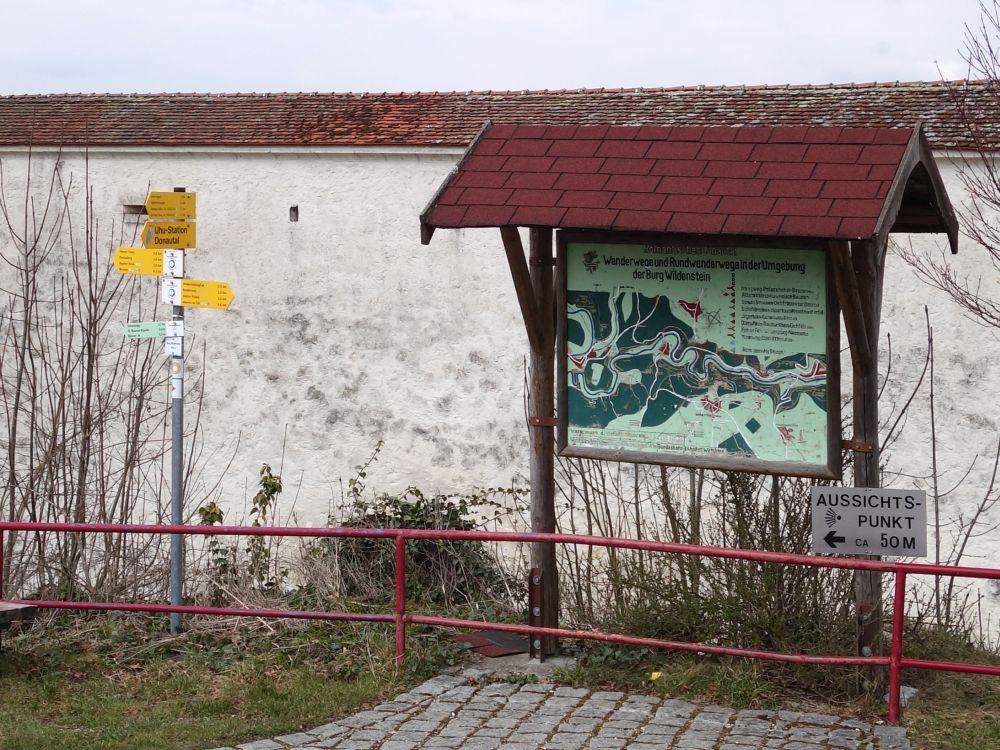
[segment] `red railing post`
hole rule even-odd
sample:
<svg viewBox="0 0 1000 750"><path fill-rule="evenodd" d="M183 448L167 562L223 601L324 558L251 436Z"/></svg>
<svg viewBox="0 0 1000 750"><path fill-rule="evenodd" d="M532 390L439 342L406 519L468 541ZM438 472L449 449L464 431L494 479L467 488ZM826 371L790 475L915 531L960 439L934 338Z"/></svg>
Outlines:
<svg viewBox="0 0 1000 750"><path fill-rule="evenodd" d="M395 611L394 615L395 625L395 661L397 668L402 666L405 655L405 612L406 590L405 567L405 537L398 533L395 537Z"/></svg>
<svg viewBox="0 0 1000 750"><path fill-rule="evenodd" d="M888 723L898 724L900 712L901 667L903 648L903 635L905 600L906 571L896 569L893 606L892 636L889 665L889 700Z"/></svg>

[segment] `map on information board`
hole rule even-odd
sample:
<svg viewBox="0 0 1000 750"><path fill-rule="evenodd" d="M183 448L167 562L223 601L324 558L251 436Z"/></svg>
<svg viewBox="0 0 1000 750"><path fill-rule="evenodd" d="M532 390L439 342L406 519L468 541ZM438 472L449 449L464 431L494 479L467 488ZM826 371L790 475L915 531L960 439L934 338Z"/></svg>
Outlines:
<svg viewBox="0 0 1000 750"><path fill-rule="evenodd" d="M826 254L822 250L669 245L568 241L565 248L566 293L564 426L566 447L649 454L652 462L672 463L657 456L716 458L747 461L774 462L827 469L829 456Z"/></svg>

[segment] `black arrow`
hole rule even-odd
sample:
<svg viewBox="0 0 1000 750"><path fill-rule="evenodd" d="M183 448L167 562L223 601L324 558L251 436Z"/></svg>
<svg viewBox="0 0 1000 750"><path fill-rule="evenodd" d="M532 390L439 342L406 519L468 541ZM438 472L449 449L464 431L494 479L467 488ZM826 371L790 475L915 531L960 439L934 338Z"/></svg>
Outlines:
<svg viewBox="0 0 1000 750"><path fill-rule="evenodd" d="M846 542L846 538L841 536L836 536L836 530L831 529L824 538L824 540L831 548L835 549L837 548L836 543L841 542Z"/></svg>

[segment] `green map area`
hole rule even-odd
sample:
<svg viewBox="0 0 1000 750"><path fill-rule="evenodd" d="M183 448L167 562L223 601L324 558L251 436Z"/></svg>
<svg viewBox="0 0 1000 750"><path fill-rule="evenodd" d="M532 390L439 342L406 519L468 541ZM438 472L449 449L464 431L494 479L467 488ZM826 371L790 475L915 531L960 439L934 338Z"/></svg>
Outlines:
<svg viewBox="0 0 1000 750"><path fill-rule="evenodd" d="M825 259L821 251L570 243L567 248L567 398L568 446L699 456L726 456L826 466L828 457Z"/></svg>

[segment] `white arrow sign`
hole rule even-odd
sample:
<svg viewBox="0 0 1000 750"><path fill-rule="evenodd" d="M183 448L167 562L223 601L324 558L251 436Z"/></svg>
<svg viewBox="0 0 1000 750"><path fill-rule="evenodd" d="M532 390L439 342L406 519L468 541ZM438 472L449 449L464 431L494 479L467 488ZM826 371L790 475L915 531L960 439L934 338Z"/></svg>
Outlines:
<svg viewBox="0 0 1000 750"><path fill-rule="evenodd" d="M811 489L813 551L822 554L853 555L857 554L914 557L925 557L927 553L927 513L925 492L917 490L818 486Z"/></svg>

